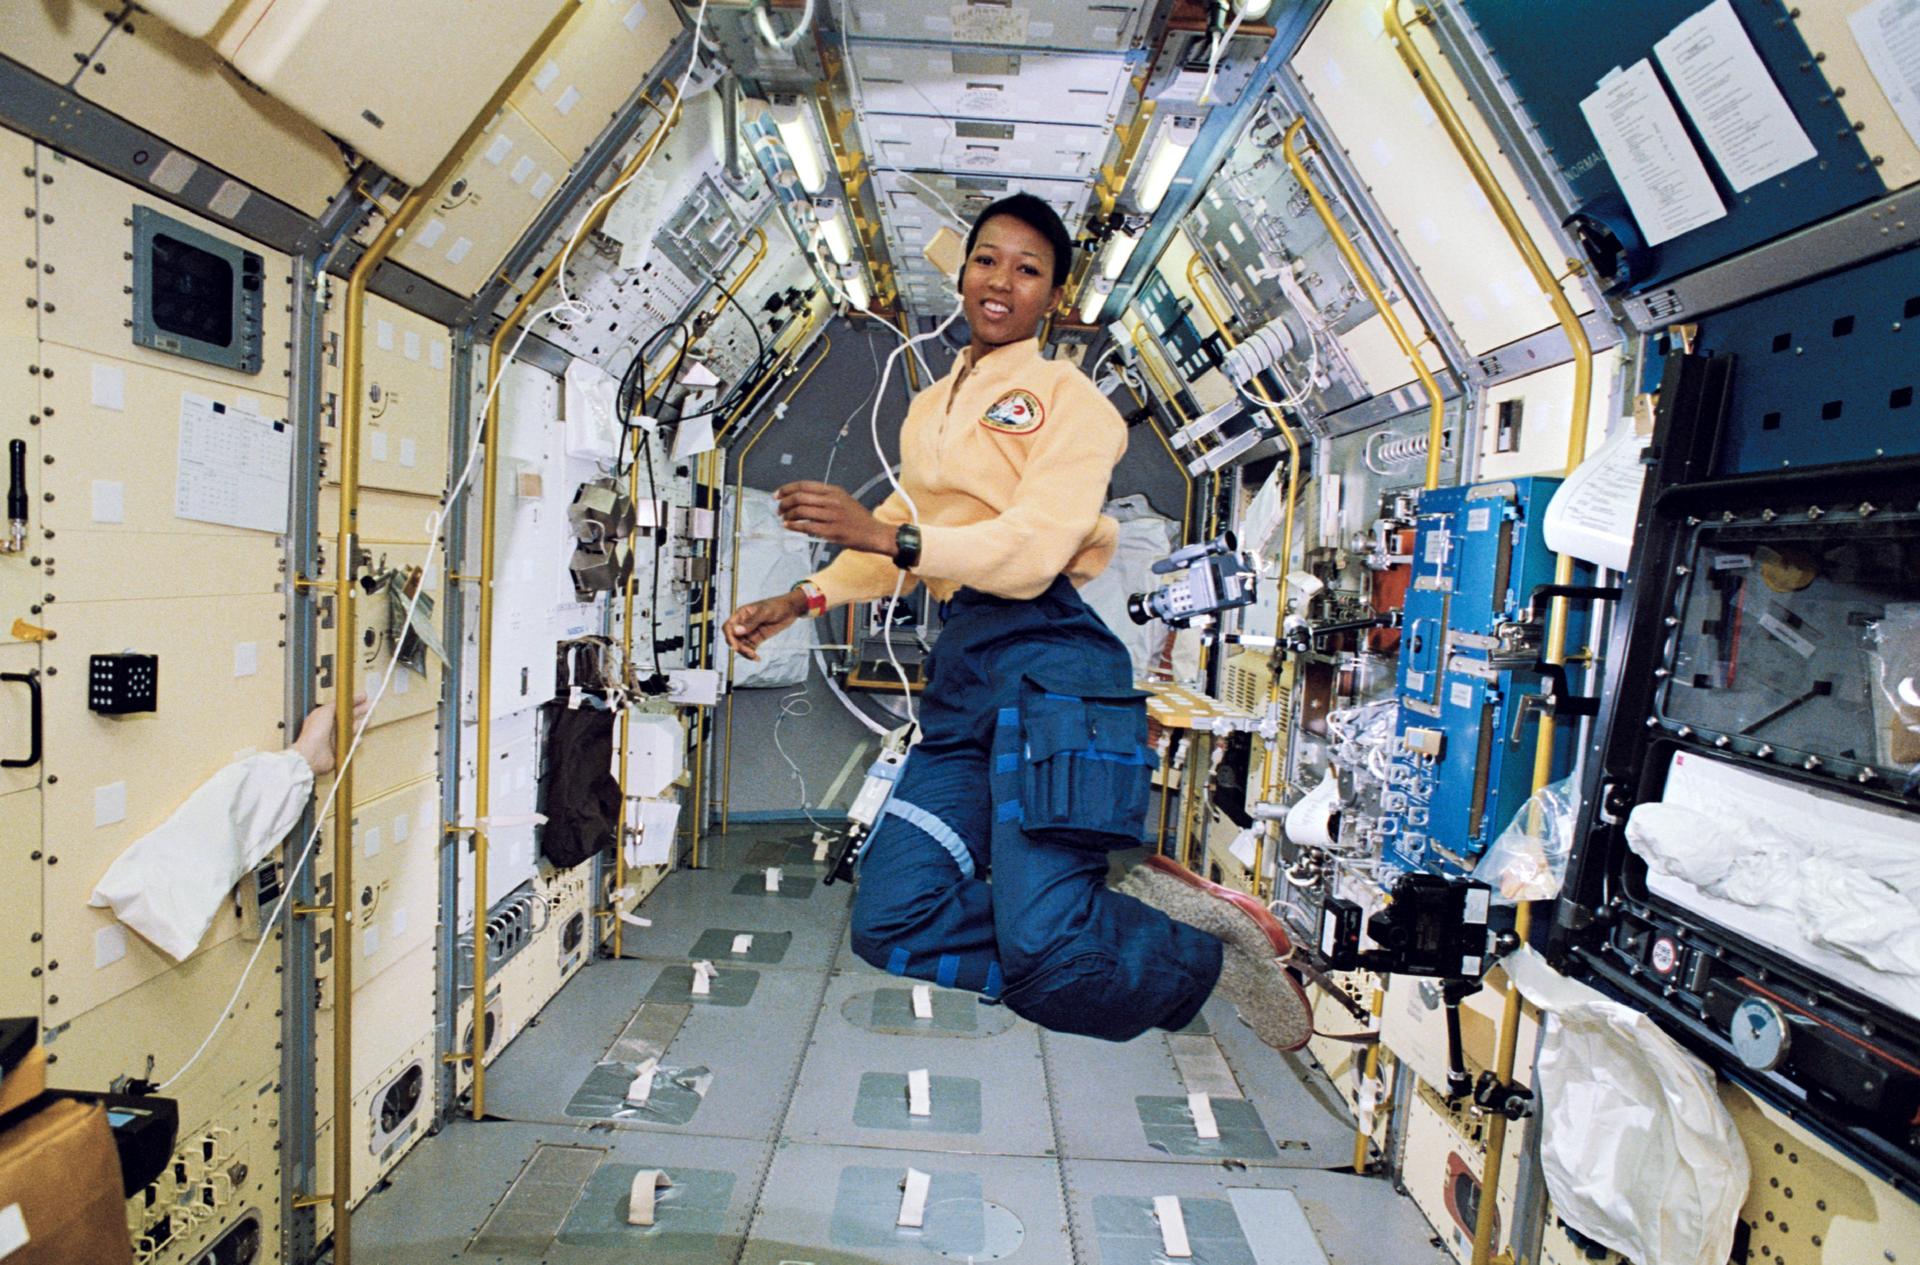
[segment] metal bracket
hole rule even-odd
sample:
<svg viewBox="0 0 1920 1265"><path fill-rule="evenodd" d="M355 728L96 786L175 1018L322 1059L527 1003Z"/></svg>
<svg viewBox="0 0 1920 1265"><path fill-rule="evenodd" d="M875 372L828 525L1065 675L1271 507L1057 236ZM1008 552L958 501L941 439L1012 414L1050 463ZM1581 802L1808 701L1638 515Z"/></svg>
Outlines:
<svg viewBox="0 0 1920 1265"><path fill-rule="evenodd" d="M1518 1121L1533 1116L1535 1105L1533 1090L1521 1085L1501 1082L1492 1071L1483 1071L1472 1091L1473 1103L1481 1110L1502 1115L1511 1121Z"/></svg>

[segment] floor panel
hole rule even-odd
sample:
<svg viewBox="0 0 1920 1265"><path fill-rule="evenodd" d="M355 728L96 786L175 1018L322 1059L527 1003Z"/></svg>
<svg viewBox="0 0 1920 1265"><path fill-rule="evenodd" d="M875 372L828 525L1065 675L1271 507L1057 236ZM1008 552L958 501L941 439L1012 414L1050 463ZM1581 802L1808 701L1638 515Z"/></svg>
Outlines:
<svg viewBox="0 0 1920 1265"><path fill-rule="evenodd" d="M1213 1265L1436 1265L1443 1260L1420 1213L1384 1181L1324 1171L1350 1156L1353 1123L1313 1061L1266 1050L1225 1003L1210 1003L1189 1030L1117 1044L1046 1033L969 993L932 988L930 1017L915 1016L911 983L861 962L846 945L851 888L820 886L806 829L756 822L704 847L713 869L673 873L640 908L653 927L629 930L627 960L598 960L577 974L489 1069L487 1123L455 1119L418 1147L354 1220L361 1259L387 1263L548 1261L561 1265L654 1261L685 1265L898 1265L1009 1259L1034 1265L1147 1265L1162 1259L1153 1199L1177 1197L1200 1260ZM665 1171L653 1228L627 1225L627 1199L636 1173ZM929 1174L923 1225L897 1226L907 1169ZM1199 1139L1187 1094L1209 1092L1221 1139ZM932 1114L908 1114L907 1075L928 1072ZM693 995L693 960L705 957L720 971L705 995ZM782 865L782 893L764 891L765 865ZM736 935L756 937L743 954L732 953ZM644 1074L646 1101L628 1098Z"/></svg>

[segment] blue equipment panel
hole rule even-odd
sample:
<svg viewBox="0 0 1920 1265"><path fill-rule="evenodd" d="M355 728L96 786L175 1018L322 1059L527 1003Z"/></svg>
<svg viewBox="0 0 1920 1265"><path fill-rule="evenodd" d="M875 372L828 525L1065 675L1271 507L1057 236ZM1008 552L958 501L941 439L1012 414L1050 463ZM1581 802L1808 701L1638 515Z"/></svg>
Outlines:
<svg viewBox="0 0 1920 1265"><path fill-rule="evenodd" d="M1713 355L1734 357L1728 413L1713 465L1716 477L1920 454L1920 252L1907 251L1707 316L1703 321L1696 348Z"/></svg>
<svg viewBox="0 0 1920 1265"><path fill-rule="evenodd" d="M1456 876L1467 873L1531 794L1535 743L1533 722L1515 725L1524 697L1541 692L1542 678L1530 669L1537 658L1540 627L1523 623L1534 588L1553 582L1556 557L1544 544L1544 513L1560 479L1533 478L1427 491L1420 496L1412 580L1405 601L1397 689L1399 706L1389 788L1383 798L1386 862L1404 869ZM1585 634L1585 616L1577 606L1570 613L1568 647L1577 650ZM1560 726L1556 763L1571 757L1571 726Z"/></svg>
<svg viewBox="0 0 1920 1265"><path fill-rule="evenodd" d="M1605 74L1647 58L1661 71L1652 47L1682 21L1707 6L1703 0L1682 4L1608 0L1575 6L1527 0L1462 0L1462 6L1483 36L1580 207L1617 223L1626 211L1623 195L1579 107ZM1886 193L1885 185L1850 125L1818 63L1779 0L1731 0L1740 22L1817 152L1815 158L1736 194L1674 97L1679 112L1728 212L1724 217L1648 250L1650 271L1631 286L1637 290L1694 270Z"/></svg>

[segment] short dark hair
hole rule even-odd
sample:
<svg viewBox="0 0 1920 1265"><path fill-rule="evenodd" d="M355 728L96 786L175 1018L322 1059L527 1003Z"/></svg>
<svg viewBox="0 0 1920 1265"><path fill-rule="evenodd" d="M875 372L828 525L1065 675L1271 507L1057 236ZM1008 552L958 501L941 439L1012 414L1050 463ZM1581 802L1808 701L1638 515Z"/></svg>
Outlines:
<svg viewBox="0 0 1920 1265"><path fill-rule="evenodd" d="M1016 219L1037 231L1047 240L1053 251L1053 286L1065 286L1072 266L1073 241L1061 219L1045 201L1031 194L1017 193L988 205L975 220L966 242L965 253L969 259L984 225L995 216L1005 216Z"/></svg>

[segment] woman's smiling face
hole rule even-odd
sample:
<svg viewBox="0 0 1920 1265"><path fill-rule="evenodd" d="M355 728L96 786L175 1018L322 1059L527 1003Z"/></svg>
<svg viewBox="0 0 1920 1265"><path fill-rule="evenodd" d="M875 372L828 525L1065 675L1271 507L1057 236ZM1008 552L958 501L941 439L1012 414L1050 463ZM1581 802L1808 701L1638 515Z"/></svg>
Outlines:
<svg viewBox="0 0 1920 1265"><path fill-rule="evenodd" d="M1064 289L1053 284L1055 262L1052 247L1041 233L1013 216L999 214L982 225L962 276L963 308L976 347L983 350L1032 337L1042 319L1059 301Z"/></svg>

